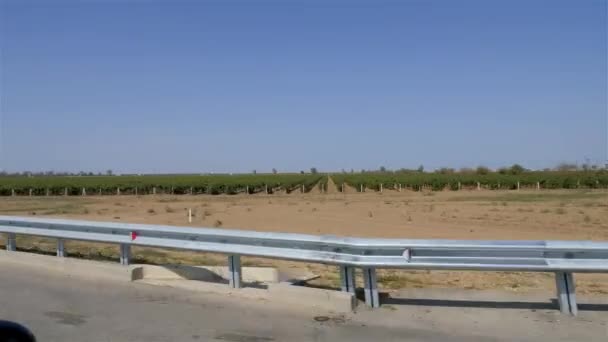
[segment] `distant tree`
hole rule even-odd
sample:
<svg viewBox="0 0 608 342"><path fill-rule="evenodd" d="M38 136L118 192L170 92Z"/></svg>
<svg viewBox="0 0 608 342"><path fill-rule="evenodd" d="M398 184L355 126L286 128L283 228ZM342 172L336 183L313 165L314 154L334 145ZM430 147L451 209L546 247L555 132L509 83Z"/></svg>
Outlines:
<svg viewBox="0 0 608 342"><path fill-rule="evenodd" d="M108 176L112 176L113 175L113 171L110 169L109 168L106 172L107 177Z"/></svg>
<svg viewBox="0 0 608 342"><path fill-rule="evenodd" d="M306 173L302 170L301 169L300 174L304 174Z"/></svg>
<svg viewBox="0 0 608 342"><path fill-rule="evenodd" d="M346 174L346 170L343 168L342 167L341 173Z"/></svg>
<svg viewBox="0 0 608 342"><path fill-rule="evenodd" d="M526 171L526 169L522 166L518 164L514 164L510 167L509 172L510 173L514 175L520 174Z"/></svg>
<svg viewBox="0 0 608 342"><path fill-rule="evenodd" d="M380 168L380 172L384 173L388 170L383 166L381 166Z"/></svg>
<svg viewBox="0 0 608 342"><path fill-rule="evenodd" d="M318 173L317 168L313 167L310 169L310 173L312 174L316 174Z"/></svg>
<svg viewBox="0 0 608 342"><path fill-rule="evenodd" d="M254 175L257 174L257 171L254 169L252 172Z"/></svg>
<svg viewBox="0 0 608 342"><path fill-rule="evenodd" d="M424 171L424 166L422 165L420 165L417 170L419 173L423 173Z"/></svg>
<svg viewBox="0 0 608 342"><path fill-rule="evenodd" d="M454 173L454 169L452 168L443 167L438 170L438 173L443 174L450 174Z"/></svg>
<svg viewBox="0 0 608 342"><path fill-rule="evenodd" d="M475 173L475 170L471 168L465 167L464 167L460 169L459 172L460 173L466 174L470 174Z"/></svg>
<svg viewBox="0 0 608 342"><path fill-rule="evenodd" d="M487 167L483 166L478 166L476 169L476 173L479 175L485 175L489 173L490 171L491 170Z"/></svg>
<svg viewBox="0 0 608 342"><path fill-rule="evenodd" d="M505 167L502 167L497 170L497 172L500 174L504 174L502 175L508 174L510 173L510 169Z"/></svg>
<svg viewBox="0 0 608 342"><path fill-rule="evenodd" d="M351 168L350 173L353 174L354 174L354 169Z"/></svg>
<svg viewBox="0 0 608 342"><path fill-rule="evenodd" d="M273 174L277 174L278 173L277 169L273 168L272 171Z"/></svg>

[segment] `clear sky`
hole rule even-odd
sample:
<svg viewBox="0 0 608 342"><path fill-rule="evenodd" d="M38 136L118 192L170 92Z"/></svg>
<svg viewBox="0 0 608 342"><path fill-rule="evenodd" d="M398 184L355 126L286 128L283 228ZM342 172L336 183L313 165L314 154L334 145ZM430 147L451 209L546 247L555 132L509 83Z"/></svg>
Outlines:
<svg viewBox="0 0 608 342"><path fill-rule="evenodd" d="M604 163L608 154L607 89L607 3L601 0L363 1L116 1L52 1L0 0L0 101L0 168L10 171L39 170L141 172L206 172L293 171L306 170L314 166L321 170L417 167L422 163L426 169L483 165L497 167L517 162L531 168L551 167L562 161Z"/></svg>

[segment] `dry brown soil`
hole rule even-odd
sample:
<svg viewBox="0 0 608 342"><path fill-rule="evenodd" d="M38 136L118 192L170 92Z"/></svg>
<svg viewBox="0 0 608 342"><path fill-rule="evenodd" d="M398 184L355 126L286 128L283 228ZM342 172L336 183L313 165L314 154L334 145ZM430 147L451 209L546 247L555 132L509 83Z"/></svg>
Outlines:
<svg viewBox="0 0 608 342"><path fill-rule="evenodd" d="M409 238L485 239L513 239L608 240L608 192L583 190L462 191L427 192L393 191L357 193L351 188L344 193L336 192L331 181L328 193L288 194L217 196L169 196L165 195L84 197L0 197L0 215L31 215L105 221L179 225L184 226L233 228L269 231L368 237ZM546 288L553 290L554 286L552 275L514 272L402 271L382 271L379 276L381 287L387 290L404 287L504 288L515 291ZM225 262L222 256L147 248L138 248L134 252L136 258L144 262L200 264ZM246 258L245 264L274 265L286 271L303 268L322 276L315 283L324 286L336 286L338 279L335 267L251 258ZM117 246L72 242L66 246L73 255L101 258L117 258ZM579 292L608 293L608 276L580 274L576 278ZM53 241L40 238L20 237L17 244L23 248L51 252L54 247ZM192 209L194 216L192 224L187 221L187 209Z"/></svg>

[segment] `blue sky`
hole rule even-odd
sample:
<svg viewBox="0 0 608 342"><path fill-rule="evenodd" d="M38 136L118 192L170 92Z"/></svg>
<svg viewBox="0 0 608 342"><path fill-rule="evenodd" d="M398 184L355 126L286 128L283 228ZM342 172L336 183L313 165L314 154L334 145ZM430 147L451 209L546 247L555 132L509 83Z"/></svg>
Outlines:
<svg viewBox="0 0 608 342"><path fill-rule="evenodd" d="M146 172L230 172L307 170L314 166L321 170L417 167L422 163L426 169L483 165L497 167L517 162L532 168L551 167L562 161L603 163L608 155L607 88L607 1L447 1L85 1L34 1L0 0L0 169L12 171L26 170Z"/></svg>

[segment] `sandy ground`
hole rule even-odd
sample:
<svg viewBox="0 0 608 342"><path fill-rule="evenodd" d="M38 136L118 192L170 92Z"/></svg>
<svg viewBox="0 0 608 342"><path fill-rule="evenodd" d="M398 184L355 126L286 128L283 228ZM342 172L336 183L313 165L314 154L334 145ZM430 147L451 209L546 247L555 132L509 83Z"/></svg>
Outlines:
<svg viewBox="0 0 608 342"><path fill-rule="evenodd" d="M328 193L288 194L217 196L160 196L50 197L0 197L0 215L31 215L105 221L248 229L257 230L368 237L474 239L519 239L608 240L608 192L583 190L461 191L428 192L394 191L356 193L352 188L343 193L337 192L330 181ZM381 286L387 290L412 287L453 287L483 289L502 288L517 291L555 288L552 274L534 274L515 272L498 273L430 271L382 271L379 276ZM136 258L153 263L182 263L195 264L224 262L223 257L201 253L190 253L147 248L134 250ZM338 277L334 267L247 258L245 264L275 265L281 269L304 268L322 275L316 285L336 286ZM90 257L113 258L118 254L116 246L72 242L66 246L73 253ZM608 275L577 275L577 285L580 292L608 294ZM53 251L54 243L45 239L24 237L17 242L20 247ZM187 219L188 209L192 209L194 216L191 225Z"/></svg>

